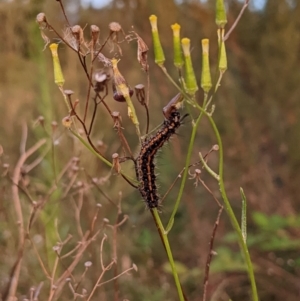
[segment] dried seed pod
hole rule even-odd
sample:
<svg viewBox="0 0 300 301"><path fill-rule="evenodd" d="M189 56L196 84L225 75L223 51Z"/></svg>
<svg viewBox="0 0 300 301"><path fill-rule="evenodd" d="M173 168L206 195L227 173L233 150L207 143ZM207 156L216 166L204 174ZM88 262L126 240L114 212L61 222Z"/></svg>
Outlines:
<svg viewBox="0 0 300 301"><path fill-rule="evenodd" d="M119 159L119 155L118 153L114 153L112 156L113 162L113 166L112 166L118 174L120 173L121 169L121 165Z"/></svg>
<svg viewBox="0 0 300 301"><path fill-rule="evenodd" d="M45 13L41 13L43 12L39 13L36 17L36 21L42 29L47 28L48 25Z"/></svg>
<svg viewBox="0 0 300 301"><path fill-rule="evenodd" d="M113 129L114 128L120 128L121 126L121 117L120 112L114 111L113 113L112 111L112 115L111 113L114 123Z"/></svg>
<svg viewBox="0 0 300 301"><path fill-rule="evenodd" d="M70 116L67 116L63 118L62 121L63 126L67 128L68 129L70 128L72 124L72 120L71 120Z"/></svg>
<svg viewBox="0 0 300 301"><path fill-rule="evenodd" d="M145 105L145 98L146 100L145 93L145 86L143 84L139 84L135 86L135 90L136 96L139 102L143 105Z"/></svg>
<svg viewBox="0 0 300 301"><path fill-rule="evenodd" d="M90 27L91 31L91 39L93 47L94 49L94 47L98 42L100 31L99 27L95 25L91 25Z"/></svg>
<svg viewBox="0 0 300 301"><path fill-rule="evenodd" d="M94 87L94 91L98 93L104 91L107 85L107 82L110 78L109 74L103 71L98 71L100 72L96 72L93 77L94 77L95 83Z"/></svg>
<svg viewBox="0 0 300 301"><path fill-rule="evenodd" d="M111 51L115 50L114 49L114 46L116 46L118 50L120 55L122 56L122 50L120 46L118 44L120 43L119 39L118 41L119 33L122 33L125 37L125 34L120 24L116 22L112 22L109 24L110 34L110 39L113 43L113 47Z"/></svg>
<svg viewBox="0 0 300 301"><path fill-rule="evenodd" d="M147 59L147 54L149 49L148 47L141 37L136 34L137 38L138 47L137 52L137 58L142 67L145 72L148 72L149 68L149 65Z"/></svg>
<svg viewBox="0 0 300 301"><path fill-rule="evenodd" d="M112 22L109 24L109 28L111 32L120 32L122 29L121 25L117 22Z"/></svg>
<svg viewBox="0 0 300 301"><path fill-rule="evenodd" d="M71 26L71 31L73 35L74 39L75 38L77 46L77 50L84 42L83 31L80 25L76 25L72 27Z"/></svg>

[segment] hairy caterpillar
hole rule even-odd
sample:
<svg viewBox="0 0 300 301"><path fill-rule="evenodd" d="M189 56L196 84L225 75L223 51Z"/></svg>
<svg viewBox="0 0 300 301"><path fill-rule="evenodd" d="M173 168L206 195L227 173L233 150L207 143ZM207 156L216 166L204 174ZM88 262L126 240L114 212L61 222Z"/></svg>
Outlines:
<svg viewBox="0 0 300 301"><path fill-rule="evenodd" d="M138 188L149 209L158 208L160 199L157 190L155 170L155 164L154 162L156 153L164 144L174 134L176 130L182 123L182 119L188 115L185 115L181 120L180 114L178 110L173 110L165 120L162 127L156 133L156 134L147 139L142 145L139 155L136 160L135 165L136 175L139 182Z"/></svg>

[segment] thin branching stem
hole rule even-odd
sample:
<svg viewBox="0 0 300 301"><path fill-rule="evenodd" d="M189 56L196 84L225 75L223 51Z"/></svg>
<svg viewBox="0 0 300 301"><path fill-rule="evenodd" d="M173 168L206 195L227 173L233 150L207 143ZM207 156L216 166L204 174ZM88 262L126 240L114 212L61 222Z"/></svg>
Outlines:
<svg viewBox="0 0 300 301"><path fill-rule="evenodd" d="M233 31L239 22L250 1L251 0L245 0L244 4L238 16L233 24L227 33L224 37L224 41L226 41L229 37L230 35Z"/></svg>

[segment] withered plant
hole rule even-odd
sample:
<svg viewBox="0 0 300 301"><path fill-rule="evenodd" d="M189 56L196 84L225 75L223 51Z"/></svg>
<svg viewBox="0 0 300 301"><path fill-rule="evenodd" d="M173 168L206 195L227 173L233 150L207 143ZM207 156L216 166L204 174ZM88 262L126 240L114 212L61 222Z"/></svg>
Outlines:
<svg viewBox="0 0 300 301"><path fill-rule="evenodd" d="M7 286L2 295L4 300L13 300L16 295L23 259L28 250L27 241L36 257L47 281L43 281L29 292L28 299L37 301L45 285L48 290L48 300L59 300L67 285L74 299L91 300L100 287L108 282L114 282L114 299L119 300L119 285L117 280L123 275L136 268L135 263L123 270L118 269L117 260L118 230L129 218L122 210L120 194L118 201L113 200L103 192L101 185L108 182L111 177L119 175L130 185L139 191L148 208L144 214L151 213L169 261L178 294L179 301L188 300L180 281L168 236L176 221L176 214L184 194L184 190L187 180L193 180L196 188L202 186L215 201L219 209L215 224L211 232L206 263L203 269L203 300L207 300L207 290L210 266L214 253L214 241L221 214L224 207L237 235L241 251L245 259L253 300L258 300L253 269L246 242L246 199L241 189L243 202L241 226L237 220L226 194L223 175L223 150L221 136L213 118L215 107L214 98L227 67L227 61L225 43L234 29L247 6L249 1L245 0L243 8L232 27L225 34L226 16L223 0L216 0L216 17L218 42L218 71L215 80L211 77L209 57L209 39L202 39L202 63L201 86L203 93L199 93L190 53L190 40L186 38L180 39L180 25L172 24L174 49L174 65L178 73L178 79L174 81L165 67L165 55L161 46L156 16L150 16L155 62L178 91L177 95L165 104L161 111L162 125L150 132L151 101L150 69L147 55L149 50L141 34L131 28L127 33L118 22L111 22L108 26L108 32L103 39L102 29L95 24L83 27L70 24L62 2L57 0L66 23L64 30L58 30L47 17L46 13L39 13L36 18L47 50L48 44L52 54L54 69L54 79L66 104L66 116L61 120L68 133L111 169L105 177L94 178L81 167L81 158L74 157L63 167L57 173L50 189L37 201L32 198L28 186L24 182L31 169L40 164L59 136L57 132L57 124L52 124L52 132L49 136L50 143L46 138L38 141L36 145L24 151L11 176L13 201L19 225L18 230L18 256L12 268ZM70 245L73 235L62 237L57 222L52 230L55 234L57 242L52 248L54 256L49 257L46 264L39 251L32 232L33 227L46 204L59 186L61 200L68 198L72 200L77 240ZM188 115L191 119L192 126L190 134L185 130L184 135L190 137L184 166L163 197L158 196L155 167L155 154L175 133ZM73 97L76 92L65 86L65 81L58 53L58 45L64 45L70 48L76 55L86 79L86 96L84 100ZM81 213L85 195L92 187L111 204L117 214L113 224L106 218L102 218L102 223L97 222L102 208L100 204L95 204L89 223L83 227ZM132 86L126 80L119 69L118 62L127 57L122 47L127 42L136 44L136 58L144 74L143 82ZM97 115L107 114L111 121L110 125L105 124L96 131L106 131L108 127L114 129L122 152L109 154L103 146L105 142L100 143L93 140ZM204 117L208 120L214 132L216 142L205 155L198 151L198 160L192 163L192 154L196 152L194 143L200 122ZM96 280L86 280L94 263L89 260L84 261L81 273L75 272L89 248L90 244L98 244L99 270ZM170 217L165 227L159 215L161 206L174 186L178 187L178 193ZM137 155L128 142L129 131L123 124L124 118L129 118L135 128ZM219 184L223 204L203 179L202 173L207 173ZM109 260L103 253L108 229L113 230L110 234L112 256ZM218 171L214 171L209 162L209 156L218 153L219 159ZM121 112L112 109L111 98L127 108L127 116ZM19 196L22 192L30 205L31 211L24 213ZM45 149L31 164L25 165L28 157L37 152L43 145ZM131 161L135 174L124 170L122 164L127 161ZM36 123L44 128L44 118L39 118ZM139 124L141 119L146 120L143 130ZM109 274L109 279L104 280L105 274ZM183 110L187 110L190 114L182 114ZM110 54L104 56L104 49ZM59 185L64 178L64 186ZM26 145L26 137L22 143ZM133 99L134 92L137 100ZM52 43L54 39L59 43Z"/></svg>

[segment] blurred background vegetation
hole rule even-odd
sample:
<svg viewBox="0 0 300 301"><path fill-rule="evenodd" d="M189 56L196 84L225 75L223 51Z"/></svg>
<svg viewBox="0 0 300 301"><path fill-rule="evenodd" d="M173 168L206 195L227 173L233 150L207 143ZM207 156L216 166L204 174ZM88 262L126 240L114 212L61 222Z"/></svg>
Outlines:
<svg viewBox="0 0 300 301"><path fill-rule="evenodd" d="M110 174L110 170L92 155L61 126L61 119L68 113L60 93L54 83L50 50L45 49L35 17L40 12L44 12L56 29L63 31L66 26L58 2L37 0L0 1L0 144L4 150L1 156L0 203L0 287L3 294L9 280L9 275L17 257L18 233L17 219L12 204L12 175L16 164L26 145L26 149L44 137L53 142L34 154L27 164L42 157L42 161L29 173L23 172L19 191L26 225L30 216L34 201L44 203L35 217L30 236L47 269L51 270L55 256L52 248L58 241L57 231L63 241L71 233L72 238L65 248L70 251L82 237L76 218L76 209L81 200L80 222L82 229L89 229L97 203L103 204L96 223L102 232L86 250L74 274L74 283L78 283L86 261L94 263L78 287L90 291L99 275L99 247L104 231L109 237L103 258L109 262L113 256L117 256L119 273L135 263L139 270L120 277L118 284L110 283L97 289L94 300L176 300L176 293L166 256L151 216L137 192L119 177ZM241 204L239 188L243 186L248 202L248 243L255 270L260 300L299 300L300 250L300 172L300 1L268 0L262 10L248 9L227 42L228 68L215 99L216 108L214 116L222 135L225 152L225 178L229 197L236 213L240 216ZM216 26L214 20L214 1L173 1L113 0L109 5L100 9L82 7L79 0L64 0L65 8L72 24L88 25L95 24L100 27L100 39L104 40L109 33L108 24L113 21L119 22L126 33L134 28L150 48L149 55L151 86L150 103L151 129L163 121L162 108L177 92L153 61L149 15L156 14L158 18L161 41L167 57L166 67L176 79L176 71L172 63L172 35L170 26L176 22L182 25L182 36L192 40L194 66L196 74L201 74L201 38L209 38L211 42L211 62L213 71L217 60ZM187 184L180 209L170 236L174 256L177 262L184 291L190 300L200 300L202 295L204 270L209 241L218 210L216 203L202 186L195 187L191 179ZM230 224L224 212L214 241L217 256L213 257L208 294L211 300L250 300L250 289L244 265ZM160 189L164 193L183 166L191 124L187 121L179 133L161 153L158 160ZM19 300L29 296L30 288L45 283L40 293L41 299L48 297L50 283L41 268L32 244L26 242L25 251L18 288ZM87 82L76 55L61 43L59 51L66 82L64 88L73 90L83 110L87 89ZM120 142L107 113L100 107L92 137L108 158L115 152L121 152ZM119 67L131 87L141 83L145 84L146 79L137 61L135 44L125 42L121 44L123 53ZM193 160L198 161L197 152L206 153L216 142L208 122L204 119L199 131ZM109 97L109 106L122 113L124 132L134 152L138 152L139 144L134 128L126 116L126 107ZM102 226L104 217L112 224L122 217L104 195L116 202L122 199L122 213L130 218L117 230L117 250L113 248L114 235L111 228ZM227 0L229 26L234 22L242 6L241 1ZM178 191L175 187L165 201L162 210L162 219L167 221ZM214 180L203 173L202 179L218 197L218 188ZM73 296L71 290L65 287L59 300L70 300ZM132 163L126 162L121 166L134 176ZM144 130L144 109L136 106ZM107 48L105 54L111 58L116 53ZM212 155L211 165L216 166L217 156ZM38 121L39 115L44 117L44 126ZM115 275L110 270L105 281ZM63 263L58 269L57 274L64 270ZM60 171L67 170L59 179Z"/></svg>

